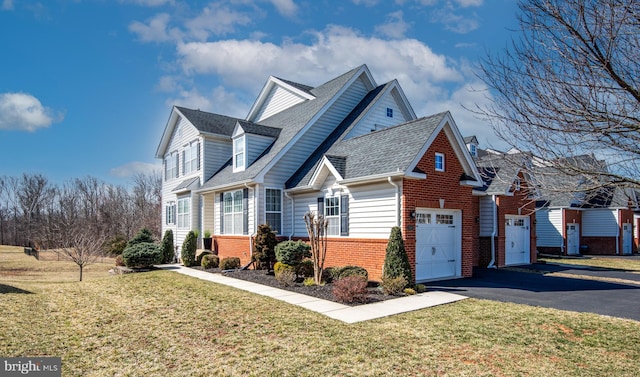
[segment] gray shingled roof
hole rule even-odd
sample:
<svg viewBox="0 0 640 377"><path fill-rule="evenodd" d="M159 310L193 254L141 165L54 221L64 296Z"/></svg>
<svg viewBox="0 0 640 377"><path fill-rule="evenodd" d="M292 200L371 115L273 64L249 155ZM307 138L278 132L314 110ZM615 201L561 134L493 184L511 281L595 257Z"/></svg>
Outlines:
<svg viewBox="0 0 640 377"><path fill-rule="evenodd" d="M177 109L185 116L188 121L196 127L199 131L204 132L218 134L227 136L231 136L237 122L242 120L240 119L231 117L212 113L205 112L198 110L194 110L183 107L176 106Z"/></svg>
<svg viewBox="0 0 640 377"><path fill-rule="evenodd" d="M258 135L271 137L275 138L278 137L281 131L281 128L271 127L262 125L247 121L239 121L239 123L245 132L246 133Z"/></svg>
<svg viewBox="0 0 640 377"><path fill-rule="evenodd" d="M264 154L242 172L233 172L232 166L228 164L207 181L201 188L205 190L211 188L245 182L258 176L263 170L291 141L311 120L363 66L360 66L309 91L317 98L302 102L261 121L259 124L281 129L279 136Z"/></svg>
<svg viewBox="0 0 640 377"><path fill-rule="evenodd" d="M345 140L340 141L333 145L325 154L335 161L339 157L344 172L342 175L344 179L350 179L401 172L406 172L410 164L417 156L435 130L448 113L444 112L433 115ZM304 186L308 185L313 174L312 168L295 186Z"/></svg>
<svg viewBox="0 0 640 377"><path fill-rule="evenodd" d="M172 191L173 192L181 191L184 190L188 190L190 191L196 189L199 185L199 177L192 177L194 178L187 179L183 181L175 187Z"/></svg>
<svg viewBox="0 0 640 377"><path fill-rule="evenodd" d="M518 156L514 155L506 155L484 154L483 157L476 158L476 164L483 180L483 187L474 189L477 191L484 192L488 194L496 194L498 195L506 193L510 189L521 166L517 164L518 160Z"/></svg>
<svg viewBox="0 0 640 377"><path fill-rule="evenodd" d="M282 81L298 89L307 93L311 93L311 91L313 88L313 87L295 82L277 77L276 76L277 79Z"/></svg>

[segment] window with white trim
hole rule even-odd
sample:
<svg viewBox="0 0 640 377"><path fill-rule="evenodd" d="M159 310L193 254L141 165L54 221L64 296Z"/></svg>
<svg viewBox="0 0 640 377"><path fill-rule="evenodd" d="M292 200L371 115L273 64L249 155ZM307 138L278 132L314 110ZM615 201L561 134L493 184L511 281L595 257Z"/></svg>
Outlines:
<svg viewBox="0 0 640 377"><path fill-rule="evenodd" d="M282 206L282 190L278 189L265 188L265 210L266 222L276 234L281 234Z"/></svg>
<svg viewBox="0 0 640 377"><path fill-rule="evenodd" d="M470 144L470 154L474 157L478 156L477 155L477 148L475 144Z"/></svg>
<svg viewBox="0 0 640 377"><path fill-rule="evenodd" d="M189 197L185 198L178 199L177 204L177 218L178 228L185 229L190 229L190 211L191 201Z"/></svg>
<svg viewBox="0 0 640 377"><path fill-rule="evenodd" d="M246 161L245 154L245 137L243 136L238 138L233 141L233 171L243 171L245 168L245 159Z"/></svg>
<svg viewBox="0 0 640 377"><path fill-rule="evenodd" d="M223 227L224 225L223 234L243 234L243 227L244 223L243 216L243 190L237 190L230 192L225 192L223 195Z"/></svg>
<svg viewBox="0 0 640 377"><path fill-rule="evenodd" d="M325 197L324 210L324 215L326 219L328 224L327 231L327 235L332 236L340 236L340 199L339 195L334 197Z"/></svg>
<svg viewBox="0 0 640 377"><path fill-rule="evenodd" d="M175 178L178 176L178 153L176 152L172 152L166 157L164 162L165 164L165 180L167 180Z"/></svg>
<svg viewBox="0 0 640 377"><path fill-rule="evenodd" d="M176 223L176 205L174 201L171 201L166 203L165 210L165 224L170 225L172 225Z"/></svg>
<svg viewBox="0 0 640 377"><path fill-rule="evenodd" d="M199 154L200 142L192 142L187 146L183 152L183 170L184 174L187 174L199 170Z"/></svg>
<svg viewBox="0 0 640 377"><path fill-rule="evenodd" d="M445 155L441 153L435 153L435 170L437 171L444 172L445 170Z"/></svg>

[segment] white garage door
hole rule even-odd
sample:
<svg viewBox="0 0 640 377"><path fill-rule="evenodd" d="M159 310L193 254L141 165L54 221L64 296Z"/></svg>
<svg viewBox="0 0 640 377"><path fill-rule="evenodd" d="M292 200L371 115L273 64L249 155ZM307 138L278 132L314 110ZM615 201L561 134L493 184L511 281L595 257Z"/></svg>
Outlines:
<svg viewBox="0 0 640 377"><path fill-rule="evenodd" d="M529 218L525 216L505 216L505 265L513 265L526 264L530 263L530 237Z"/></svg>
<svg viewBox="0 0 640 377"><path fill-rule="evenodd" d="M423 209L416 211L416 281L421 281L457 277L461 276L461 211Z"/></svg>

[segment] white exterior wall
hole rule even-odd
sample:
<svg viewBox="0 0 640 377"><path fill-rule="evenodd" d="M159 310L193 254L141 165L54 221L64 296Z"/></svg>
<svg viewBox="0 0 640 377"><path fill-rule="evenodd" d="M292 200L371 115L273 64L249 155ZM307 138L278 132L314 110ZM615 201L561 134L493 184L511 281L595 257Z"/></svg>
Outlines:
<svg viewBox="0 0 640 377"><path fill-rule="evenodd" d="M304 133L278 162L274 166L265 177L265 185L272 187L282 186L291 175L294 172L306 161L308 157L328 136L364 97L369 92L361 78L354 82L312 126Z"/></svg>
<svg viewBox="0 0 640 377"><path fill-rule="evenodd" d="M491 237L493 232L494 222L493 216L494 212L493 208L494 204L491 196L483 196L479 198L479 229L480 227L479 234L480 237Z"/></svg>
<svg viewBox="0 0 640 377"><path fill-rule="evenodd" d="M387 92L376 104L369 112L349 133L344 139L348 139L369 133L375 130L392 126L406 122L411 119L406 119L397 102L391 92ZM393 117L387 117L387 108L391 108L393 111Z"/></svg>
<svg viewBox="0 0 640 377"><path fill-rule="evenodd" d="M619 211L615 209L587 209L582 212L582 236L589 237L614 237L619 235L620 226L618 225Z"/></svg>
<svg viewBox="0 0 640 377"><path fill-rule="evenodd" d="M541 209L536 212L536 245L544 247L564 247L564 235L562 217L562 209L552 209L544 208L546 209Z"/></svg>
<svg viewBox="0 0 640 377"><path fill-rule="evenodd" d="M258 122L295 105L306 100L306 99L278 85L276 85L268 95L262 107L255 117L254 121Z"/></svg>
<svg viewBox="0 0 640 377"><path fill-rule="evenodd" d="M201 155L203 159L200 167L204 167L203 172L203 177L209 178L225 164L232 156L232 144L231 139L225 140L206 138L203 141L203 145Z"/></svg>

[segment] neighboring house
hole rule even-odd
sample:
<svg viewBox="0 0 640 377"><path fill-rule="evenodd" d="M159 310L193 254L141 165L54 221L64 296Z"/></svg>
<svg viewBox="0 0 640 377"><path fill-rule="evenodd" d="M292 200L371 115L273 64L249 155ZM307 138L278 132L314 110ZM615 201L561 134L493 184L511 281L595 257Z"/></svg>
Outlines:
<svg viewBox="0 0 640 377"><path fill-rule="evenodd" d="M380 280L388 237L393 226L400 226L416 281L471 276L479 247L479 202L472 190L483 186L482 178L450 113L445 112L418 119L396 80L377 85L367 67L363 65L314 88L274 77L269 78L245 119L238 119L177 107L173 108L156 155L164 160L163 201L163 230L174 228L178 249L189 229L211 230L214 236L214 246L221 257L237 256L245 265L251 260L252 238L259 224L268 223L281 239L303 239L308 236L303 217L308 210L323 214L328 221L328 239L327 266L353 264L367 268L371 279Z"/></svg>
<svg viewBox="0 0 640 377"><path fill-rule="evenodd" d="M479 149L476 138L472 136L465 139L468 149L475 158L477 166L484 183L482 187L474 189L474 195L478 196L479 204L479 266L499 267L535 263L537 259L535 226L536 222L535 203L535 190L530 183L531 179L522 167L528 160L525 156L518 154L507 155L493 151Z"/></svg>

